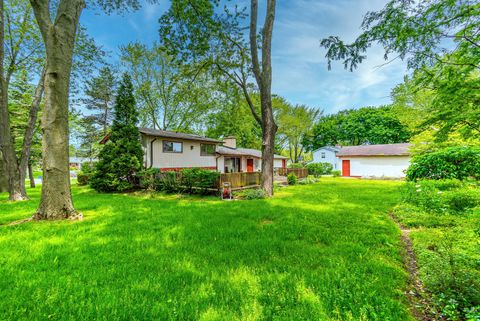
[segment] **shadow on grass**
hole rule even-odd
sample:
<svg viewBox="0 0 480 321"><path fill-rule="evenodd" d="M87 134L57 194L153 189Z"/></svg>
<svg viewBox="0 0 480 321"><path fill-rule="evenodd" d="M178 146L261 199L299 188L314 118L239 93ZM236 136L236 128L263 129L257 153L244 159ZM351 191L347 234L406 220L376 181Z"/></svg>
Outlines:
<svg viewBox="0 0 480 321"><path fill-rule="evenodd" d="M98 194L86 189L75 192L77 208L85 214L85 220L81 222L36 223L0 229L0 249L2 256L0 288L5 289L3 307L6 319L32 319L46 317L69 319L88 319L105 317L117 319L223 320L227 319L334 320L409 320L402 294L406 279L399 253L398 231L388 219L386 212L397 196L389 184L381 185L353 182L339 184L335 182L295 187L280 191L277 197L267 200L224 202L210 198L192 200L175 197L158 197Z"/></svg>

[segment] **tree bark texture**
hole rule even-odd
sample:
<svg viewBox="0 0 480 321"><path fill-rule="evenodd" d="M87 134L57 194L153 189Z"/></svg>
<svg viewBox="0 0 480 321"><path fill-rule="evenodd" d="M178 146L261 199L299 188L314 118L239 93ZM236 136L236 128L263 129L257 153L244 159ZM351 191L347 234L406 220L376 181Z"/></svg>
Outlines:
<svg viewBox="0 0 480 321"><path fill-rule="evenodd" d="M5 72L3 62L0 66L0 147L2 151L3 159L7 178L9 195L9 199L15 201L27 199L24 180L21 179L21 175L19 165L15 151L14 142L12 135L11 136L10 120L8 108L8 77L5 77ZM4 30L5 26L4 19L4 1L0 0L0 61L4 62Z"/></svg>
<svg viewBox="0 0 480 321"><path fill-rule="evenodd" d="M35 186L35 179L33 173L33 169L31 163L29 163L28 166L28 174L30 183L30 187L33 188L35 188L36 184Z"/></svg>
<svg viewBox="0 0 480 321"><path fill-rule="evenodd" d="M7 176L3 160L3 157L0 157L0 192L4 192L8 191L8 185ZM1 155L1 150L0 153Z"/></svg>
<svg viewBox="0 0 480 321"><path fill-rule="evenodd" d="M257 34L258 0L251 0L250 35L250 45L252 60L252 69L260 91L261 114L262 120L262 175L261 179L262 183L262 188L268 196L273 196L274 154L275 136L278 126L275 124L272 107L271 84L272 80L271 55L271 45L273 28L273 24L275 16L275 0L267 0L267 9L266 16L262 32L262 54L261 65L258 57Z"/></svg>
<svg viewBox="0 0 480 321"><path fill-rule="evenodd" d="M49 0L30 0L46 47L45 99L45 103L41 125L43 135L42 140L43 178L40 204L35 215L35 219L61 219L74 217L77 213L74 208L71 194L69 168L68 104L69 86L75 37L81 12L85 6L84 0L61 0L58 6L55 21L50 20Z"/></svg>

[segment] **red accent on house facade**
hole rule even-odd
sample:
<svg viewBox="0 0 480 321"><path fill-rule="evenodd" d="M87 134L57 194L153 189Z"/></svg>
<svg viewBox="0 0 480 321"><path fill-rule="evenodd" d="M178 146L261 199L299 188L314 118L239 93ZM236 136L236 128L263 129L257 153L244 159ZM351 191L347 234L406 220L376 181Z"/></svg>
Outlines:
<svg viewBox="0 0 480 321"><path fill-rule="evenodd" d="M253 159L247 159L247 172L253 172L254 168L254 163Z"/></svg>
<svg viewBox="0 0 480 321"><path fill-rule="evenodd" d="M342 176L349 177L350 175L350 160L342 160Z"/></svg>
<svg viewBox="0 0 480 321"><path fill-rule="evenodd" d="M282 168L286 168L286 159L282 159Z"/></svg>

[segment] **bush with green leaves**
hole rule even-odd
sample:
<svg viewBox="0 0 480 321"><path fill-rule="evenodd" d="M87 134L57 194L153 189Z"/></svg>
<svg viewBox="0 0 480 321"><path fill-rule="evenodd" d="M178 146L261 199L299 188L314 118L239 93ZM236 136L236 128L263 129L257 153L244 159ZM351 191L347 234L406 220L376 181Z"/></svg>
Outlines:
<svg viewBox="0 0 480 321"><path fill-rule="evenodd" d="M218 190L218 183L220 175L217 171L211 170L207 170L199 168L189 168L181 171L181 184L184 189L185 193L190 193L207 194L212 193L213 190Z"/></svg>
<svg viewBox="0 0 480 321"><path fill-rule="evenodd" d="M156 190L161 191L163 191L167 193L175 193L182 192L183 190L180 185L179 175L177 172L173 171L167 171L165 172L160 172L156 177L155 182Z"/></svg>
<svg viewBox="0 0 480 321"><path fill-rule="evenodd" d="M91 176L91 174L90 173L78 172L77 175L77 184L81 186L84 186L88 184L90 180Z"/></svg>
<svg viewBox="0 0 480 321"><path fill-rule="evenodd" d="M293 173L288 174L287 179L288 186L289 185L296 185L298 183L298 179L295 173L291 172Z"/></svg>
<svg viewBox="0 0 480 321"><path fill-rule="evenodd" d="M310 163L305 166L308 170L309 175L319 176L324 175L328 175L332 173L333 167L330 163L321 162L319 163Z"/></svg>
<svg viewBox="0 0 480 321"><path fill-rule="evenodd" d="M304 168L304 165L301 163L290 163L288 166L288 168Z"/></svg>
<svg viewBox="0 0 480 321"><path fill-rule="evenodd" d="M478 269L478 263L474 261L474 256L467 255L461 248L459 240L462 236L463 230L454 228L443 233L430 248L427 253L421 255L428 255L428 272L424 276L424 285L432 295L433 310L445 320L479 320L480 316L480 272Z"/></svg>
<svg viewBox="0 0 480 321"><path fill-rule="evenodd" d="M480 179L480 147L461 147L450 147L434 152L419 155L413 158L411 164L407 170L406 175L407 180L414 181L421 179L458 179L462 180L470 178Z"/></svg>
<svg viewBox="0 0 480 321"><path fill-rule="evenodd" d="M334 176L332 177L340 177L341 175L341 171L339 170L333 170L331 174Z"/></svg>
<svg viewBox="0 0 480 321"><path fill-rule="evenodd" d="M95 189L104 192L127 191L138 187L138 177L137 173L142 169L143 153L142 147L140 141L140 134L137 127L138 117L133 90L133 86L129 75L125 73L119 88L114 109L115 114L108 141L106 142L99 155L99 160L95 167L94 173L89 184Z"/></svg>
<svg viewBox="0 0 480 321"><path fill-rule="evenodd" d="M244 190L238 191L234 193L234 197L238 199L252 200L257 199L263 199L267 196L264 190L259 188L250 188Z"/></svg>
<svg viewBox="0 0 480 321"><path fill-rule="evenodd" d="M444 197L446 206L451 213L463 213L468 211L480 205L480 193L478 190L470 189L460 189L458 190L448 191L444 193Z"/></svg>
<svg viewBox="0 0 480 321"><path fill-rule="evenodd" d="M413 235L414 246L420 270L420 276L426 290L430 294L431 310L443 320L479 320L480 313L480 271L478 267L478 238L480 234L480 225L475 229L475 224L480 208L480 188L476 182L464 181L453 179L443 180L420 180L416 182L407 182L403 194L403 202L395 207L394 214L401 224L409 228L418 228Z"/></svg>
<svg viewBox="0 0 480 321"><path fill-rule="evenodd" d="M159 176L160 172L159 169L153 168L149 168L151 169L145 169L140 171L137 175L139 179L139 183L141 188L148 190L154 191L155 190L160 190L159 181Z"/></svg>
<svg viewBox="0 0 480 321"><path fill-rule="evenodd" d="M414 205L429 213L445 213L460 214L468 211L480 205L480 189L474 185L470 185L457 180L423 180L416 182L408 182L403 193L404 197L404 202Z"/></svg>
<svg viewBox="0 0 480 321"><path fill-rule="evenodd" d="M95 166L95 163L91 162L86 162L81 164L81 169L77 174L77 184L81 186L83 186L88 185L93 174Z"/></svg>
<svg viewBox="0 0 480 321"><path fill-rule="evenodd" d="M95 170L95 166L96 162L84 162L86 163L82 163L80 168L81 172L85 173L86 174L92 174L94 171Z"/></svg>
<svg viewBox="0 0 480 321"><path fill-rule="evenodd" d="M320 180L312 175L310 175L305 178L298 181L299 186L300 185L304 185L313 184L319 181Z"/></svg>

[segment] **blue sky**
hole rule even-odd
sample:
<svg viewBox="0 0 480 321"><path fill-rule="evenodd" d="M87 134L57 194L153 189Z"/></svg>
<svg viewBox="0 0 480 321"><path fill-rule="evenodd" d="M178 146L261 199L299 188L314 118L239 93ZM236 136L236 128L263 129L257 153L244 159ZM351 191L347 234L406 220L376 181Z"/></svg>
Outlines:
<svg viewBox="0 0 480 321"><path fill-rule="evenodd" d="M367 53L368 59L354 72L344 70L340 63L335 63L329 72L325 56L325 50L319 46L320 39L332 35L337 35L347 40L353 40L360 32L359 28L364 14L368 11L381 9L387 0L278 0L273 36L272 53L273 82L272 87L273 92L286 98L293 103L306 105L322 109L328 114L342 109L390 103L389 95L392 88L403 80L406 70L406 64L400 60L384 65L382 48L374 47ZM103 48L110 52L112 62L118 61L119 46L136 40L148 44L158 40L158 19L169 6L168 1L160 1L160 4L144 4L141 10L129 14L107 16L101 13L85 9L80 22Z"/></svg>

